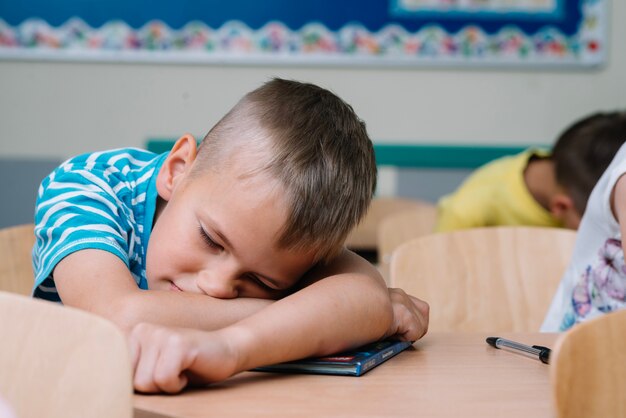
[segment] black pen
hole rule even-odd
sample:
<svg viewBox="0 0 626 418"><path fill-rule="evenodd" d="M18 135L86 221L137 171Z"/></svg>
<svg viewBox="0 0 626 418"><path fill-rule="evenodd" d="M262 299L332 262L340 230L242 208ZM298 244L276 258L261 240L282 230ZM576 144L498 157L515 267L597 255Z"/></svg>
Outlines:
<svg viewBox="0 0 626 418"><path fill-rule="evenodd" d="M536 358L542 362L548 365L551 351L552 350L546 347L536 345L530 346L509 340L497 337L488 337L486 340L487 343L493 347L499 349L503 348L507 348L530 355Z"/></svg>

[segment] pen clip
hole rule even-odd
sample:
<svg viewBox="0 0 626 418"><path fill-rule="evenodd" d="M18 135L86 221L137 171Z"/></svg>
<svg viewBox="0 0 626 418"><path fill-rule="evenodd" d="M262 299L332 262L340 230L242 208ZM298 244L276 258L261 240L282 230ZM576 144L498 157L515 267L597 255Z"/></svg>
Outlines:
<svg viewBox="0 0 626 418"><path fill-rule="evenodd" d="M539 359L545 364L549 364L550 355L551 353L551 349L545 346L533 345L532 347L540 351L539 355Z"/></svg>

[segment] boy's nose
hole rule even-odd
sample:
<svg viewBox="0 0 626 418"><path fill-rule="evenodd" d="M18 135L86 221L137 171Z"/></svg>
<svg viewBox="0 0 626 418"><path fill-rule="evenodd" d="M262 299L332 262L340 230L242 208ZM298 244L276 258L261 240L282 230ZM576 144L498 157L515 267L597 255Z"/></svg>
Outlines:
<svg viewBox="0 0 626 418"><path fill-rule="evenodd" d="M201 291L209 296L221 299L232 299L238 296L237 280L229 275L225 273L205 271L200 271L196 282Z"/></svg>

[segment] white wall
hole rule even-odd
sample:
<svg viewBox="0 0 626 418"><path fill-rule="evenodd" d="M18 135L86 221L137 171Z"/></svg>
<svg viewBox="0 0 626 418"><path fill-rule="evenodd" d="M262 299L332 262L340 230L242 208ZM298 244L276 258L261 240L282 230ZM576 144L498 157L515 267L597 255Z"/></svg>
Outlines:
<svg viewBox="0 0 626 418"><path fill-rule="evenodd" d="M575 119L595 110L625 108L626 104L626 3L618 0L612 3L608 64L601 69L584 71L531 70L427 69L248 67L196 65L103 64L0 61L0 157L67 157L78 153L121 146L143 146L147 137L176 137L185 132L202 135L244 94L274 75L313 82L332 89L353 105L362 118L366 120L371 135L376 141L440 143L480 142L484 143L541 144L551 143L560 130Z"/></svg>

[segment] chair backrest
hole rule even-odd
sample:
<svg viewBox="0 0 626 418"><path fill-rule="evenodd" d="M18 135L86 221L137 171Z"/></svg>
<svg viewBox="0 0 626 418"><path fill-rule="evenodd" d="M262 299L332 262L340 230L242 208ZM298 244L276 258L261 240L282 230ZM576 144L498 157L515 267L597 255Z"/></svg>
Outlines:
<svg viewBox="0 0 626 418"><path fill-rule="evenodd" d="M388 277L389 264L392 252L402 244L415 238L433 233L437 219L437 205L426 202L421 202L415 207L392 214L381 221L378 228L378 233L377 244L379 269Z"/></svg>
<svg viewBox="0 0 626 418"><path fill-rule="evenodd" d="M538 331L571 256L576 235L574 231L554 228L524 227L490 227L428 235L410 241L397 248L392 255L390 269L390 282L393 287L399 287L412 294L427 301L431 305L429 329L435 331L474 331L481 332L514 331L525 332Z"/></svg>
<svg viewBox="0 0 626 418"><path fill-rule="evenodd" d="M552 351L550 368L552 386L558 418L585 418L589 417L618 418L626 417L626 311L617 311L575 326L560 337Z"/></svg>
<svg viewBox="0 0 626 418"><path fill-rule="evenodd" d="M12 293L0 292L0 396L14 409L16 417L37 417L54 418L59 417L128 418L132 416L132 399L133 393L130 357L126 341L121 331L105 319L82 311Z"/></svg>
<svg viewBox="0 0 626 418"><path fill-rule="evenodd" d="M415 208L419 208L425 205L430 205L430 203L416 199L397 197L375 197L372 201L366 215L350 234L346 241L346 246L351 249L356 250L371 250L376 251L378 244L378 228L382 220L395 213Z"/></svg>
<svg viewBox="0 0 626 418"><path fill-rule="evenodd" d="M27 295L31 294L34 281L31 252L35 241L34 230L34 224L27 224L0 229L0 290Z"/></svg>

